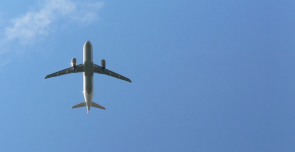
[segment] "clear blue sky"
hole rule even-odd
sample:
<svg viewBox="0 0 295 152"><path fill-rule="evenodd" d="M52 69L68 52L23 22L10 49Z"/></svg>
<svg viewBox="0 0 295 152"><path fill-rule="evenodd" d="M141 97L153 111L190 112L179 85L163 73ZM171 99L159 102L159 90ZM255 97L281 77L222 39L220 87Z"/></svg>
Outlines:
<svg viewBox="0 0 295 152"><path fill-rule="evenodd" d="M0 152L41 152L64 151L79 152L83 151L94 152L113 152L117 151L136 152L288 152L295 151L295 10L295 1L255 0L242 1L226 0L172 0L168 1L150 0L143 1L133 0L118 1L114 0L97 1L93 0L47 0L34 0L20 1L0 1L0 93L1 97L0 116ZM107 59L107 68L130 78L133 84L102 75L95 75L94 101L106 107L105 111L93 108L87 116L86 108L72 109L70 107L85 100L82 91L82 74L74 74L43 80L47 74L69 67L71 59L76 56L78 63L82 63L82 46L87 39L93 43L94 62L100 64L100 59Z"/></svg>

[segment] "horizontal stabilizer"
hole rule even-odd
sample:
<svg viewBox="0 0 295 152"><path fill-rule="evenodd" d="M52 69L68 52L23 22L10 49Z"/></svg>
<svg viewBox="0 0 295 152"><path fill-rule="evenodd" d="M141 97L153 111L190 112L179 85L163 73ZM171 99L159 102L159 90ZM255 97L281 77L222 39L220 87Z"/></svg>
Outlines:
<svg viewBox="0 0 295 152"><path fill-rule="evenodd" d="M86 107L86 102L81 102L83 103L80 103L76 105L72 106L72 108L75 108Z"/></svg>
<svg viewBox="0 0 295 152"><path fill-rule="evenodd" d="M92 101L92 105L90 106L97 108L105 110L105 107L102 106Z"/></svg>

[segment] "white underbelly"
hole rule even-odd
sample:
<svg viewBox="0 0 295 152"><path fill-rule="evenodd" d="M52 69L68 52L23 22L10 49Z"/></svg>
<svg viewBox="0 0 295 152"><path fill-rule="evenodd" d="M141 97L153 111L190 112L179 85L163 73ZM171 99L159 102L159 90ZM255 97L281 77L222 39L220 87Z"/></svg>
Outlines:
<svg viewBox="0 0 295 152"><path fill-rule="evenodd" d="M94 92L93 89L93 83L92 85L93 81L93 77L86 77L84 74L83 77L83 91L85 100L88 104L88 102L92 102L93 92Z"/></svg>

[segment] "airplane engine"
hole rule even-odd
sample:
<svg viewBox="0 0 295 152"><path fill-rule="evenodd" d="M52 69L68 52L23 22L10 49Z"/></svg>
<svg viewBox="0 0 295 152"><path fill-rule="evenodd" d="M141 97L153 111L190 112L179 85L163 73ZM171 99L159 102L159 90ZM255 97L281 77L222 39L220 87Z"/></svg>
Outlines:
<svg viewBox="0 0 295 152"><path fill-rule="evenodd" d="M101 65L104 70L106 66L106 60L104 59L101 60Z"/></svg>
<svg viewBox="0 0 295 152"><path fill-rule="evenodd" d="M71 64L73 68L74 67L76 66L76 58L72 58Z"/></svg>

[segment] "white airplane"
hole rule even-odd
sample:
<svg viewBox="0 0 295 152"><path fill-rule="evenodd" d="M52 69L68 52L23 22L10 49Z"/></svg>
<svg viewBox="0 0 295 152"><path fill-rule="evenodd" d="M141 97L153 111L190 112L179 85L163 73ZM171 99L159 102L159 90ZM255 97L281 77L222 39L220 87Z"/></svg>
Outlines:
<svg viewBox="0 0 295 152"><path fill-rule="evenodd" d="M93 58L92 54L93 50L92 49L92 45L90 41L86 41L83 47L83 64L76 65L76 58L73 58L71 63L72 67L53 73L46 76L45 79L49 78L63 75L73 73L78 73L83 72L83 90L85 101L76 105L75 104L72 108L86 107L87 109L87 114L89 111L91 106L92 107L99 108L105 110L105 107L102 106L92 101L93 95L93 74L95 73L108 75L119 79L127 81L133 83L130 79L105 68L106 66L106 62L103 58L101 61L101 66L97 65L93 63Z"/></svg>

